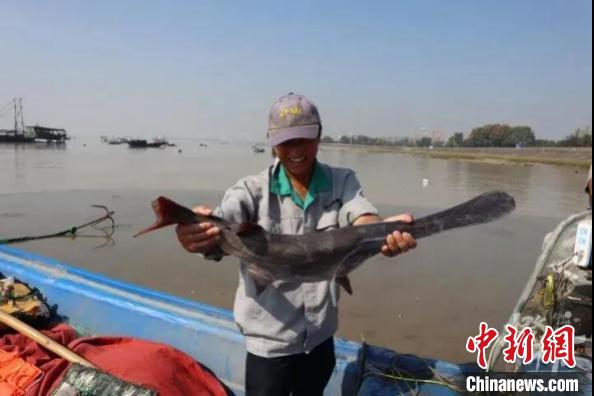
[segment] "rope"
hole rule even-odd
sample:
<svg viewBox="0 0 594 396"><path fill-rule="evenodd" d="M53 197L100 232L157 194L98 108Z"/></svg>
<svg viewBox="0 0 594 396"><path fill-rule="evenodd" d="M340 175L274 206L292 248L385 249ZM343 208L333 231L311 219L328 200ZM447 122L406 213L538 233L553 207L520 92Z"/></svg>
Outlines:
<svg viewBox="0 0 594 396"><path fill-rule="evenodd" d="M379 369L371 364L366 364L367 372L365 376L375 376L396 382L401 381L408 389L408 394L418 394L420 391L419 384L429 384L442 386L460 394L467 394L467 392L460 386L452 380L446 379L425 361L417 357L418 361L423 363L427 369L429 369L433 375L433 378L418 378L414 376L414 374L402 371L397 368L397 361L394 361L390 370L391 373L383 371Z"/></svg>
<svg viewBox="0 0 594 396"><path fill-rule="evenodd" d="M439 377L436 379L426 379L416 378L413 376L406 376L397 370L395 374L390 374L379 371L380 370L374 372L370 372L369 375L371 375L387 379L394 381L402 381L409 388L409 392L418 392L418 384L430 384L442 386L448 388L453 391L459 393L467 393L464 389L456 384ZM409 382L416 386L412 389L408 384Z"/></svg>
<svg viewBox="0 0 594 396"><path fill-rule="evenodd" d="M82 229L93 226L108 220L112 223L112 227L115 227L115 222L112 217L115 212L113 211L109 211L106 206L96 205L91 206L105 210L106 214L101 217L78 226L72 226L65 230L54 233L44 235L34 236L28 236L4 239L0 239L0 244L5 244L20 243L29 241L59 237L65 236L74 235Z"/></svg>
<svg viewBox="0 0 594 396"><path fill-rule="evenodd" d="M8 113L7 109L8 111L11 108L12 102L8 102L6 105L0 106L0 117L1 117L6 113Z"/></svg>

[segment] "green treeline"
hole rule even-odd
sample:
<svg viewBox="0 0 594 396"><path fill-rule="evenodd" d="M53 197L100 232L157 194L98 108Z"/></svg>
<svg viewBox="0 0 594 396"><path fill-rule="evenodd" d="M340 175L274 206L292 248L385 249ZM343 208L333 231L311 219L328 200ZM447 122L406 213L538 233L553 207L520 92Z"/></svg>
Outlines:
<svg viewBox="0 0 594 396"><path fill-rule="evenodd" d="M578 129L563 139L558 141L538 139L530 126L511 126L503 124L490 124L481 127L475 128L466 136L461 132L454 133L446 142L436 141L429 137L424 137L419 139L403 138L378 138L361 135L342 136L336 140L326 135L322 139L322 143L333 143L366 145L417 147L493 147L592 147L592 132L591 127Z"/></svg>

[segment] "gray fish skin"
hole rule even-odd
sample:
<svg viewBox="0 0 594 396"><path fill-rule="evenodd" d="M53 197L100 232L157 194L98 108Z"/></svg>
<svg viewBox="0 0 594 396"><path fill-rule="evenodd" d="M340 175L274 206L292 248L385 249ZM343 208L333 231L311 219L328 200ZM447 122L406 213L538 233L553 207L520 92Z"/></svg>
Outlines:
<svg viewBox="0 0 594 396"><path fill-rule="evenodd" d="M217 217L200 215L164 197L160 197L153 202L153 208L157 216L157 222L137 235L172 224L188 224L204 222L210 222L221 230L220 249L226 254L235 256L247 264L251 275L259 288L264 288L275 280L282 280L298 282L316 282L334 279L351 293L347 275L369 258L378 254L385 243L387 235L395 231L410 233L417 240L446 230L491 222L512 212L515 208L515 201L511 196L503 192L490 192L447 210L416 220L412 223L397 222L382 222L309 233L301 235L286 235L270 233L258 225L252 223L236 224Z"/></svg>

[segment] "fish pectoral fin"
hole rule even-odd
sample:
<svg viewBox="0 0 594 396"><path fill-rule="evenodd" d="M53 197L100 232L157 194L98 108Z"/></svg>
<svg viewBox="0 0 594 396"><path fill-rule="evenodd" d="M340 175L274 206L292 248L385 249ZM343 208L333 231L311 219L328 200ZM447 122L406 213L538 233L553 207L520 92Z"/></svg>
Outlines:
<svg viewBox="0 0 594 396"><path fill-rule="evenodd" d="M348 276L344 276L340 277L336 277L336 283L340 285L349 295L352 295L353 293L352 285Z"/></svg>
<svg viewBox="0 0 594 396"><path fill-rule="evenodd" d="M333 282L331 283L330 292L331 301L334 307L338 305L338 288L333 283L340 285L349 295L353 294L352 286L351 285L350 280L346 274L342 276L337 276L333 278Z"/></svg>
<svg viewBox="0 0 594 396"><path fill-rule="evenodd" d="M255 287L255 294L256 296L260 296L272 283L272 281L268 279L259 277L252 274L250 274L250 276L252 280Z"/></svg>

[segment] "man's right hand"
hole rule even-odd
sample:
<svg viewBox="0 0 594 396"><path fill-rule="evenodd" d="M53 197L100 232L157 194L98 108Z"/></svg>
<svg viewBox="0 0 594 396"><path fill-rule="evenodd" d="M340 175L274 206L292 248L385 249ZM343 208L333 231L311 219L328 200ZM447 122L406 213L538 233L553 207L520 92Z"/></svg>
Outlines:
<svg viewBox="0 0 594 396"><path fill-rule="evenodd" d="M195 253L208 254L217 244L219 242L221 230L219 228L208 222L204 222L187 225L178 225L176 228L176 232L179 242L188 252ZM199 206L193 209L195 213L207 216L212 215L212 210L204 206Z"/></svg>

